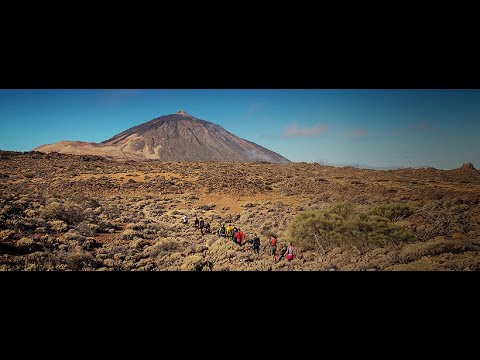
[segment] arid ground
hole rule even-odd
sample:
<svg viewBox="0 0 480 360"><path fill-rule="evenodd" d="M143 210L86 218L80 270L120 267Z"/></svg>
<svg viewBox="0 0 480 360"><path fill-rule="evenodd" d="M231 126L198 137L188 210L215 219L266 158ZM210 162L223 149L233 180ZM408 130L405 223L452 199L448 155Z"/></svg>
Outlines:
<svg viewBox="0 0 480 360"><path fill-rule="evenodd" d="M0 152L0 270L140 270L144 271L163 270L480 270L480 172L468 164L453 170L422 169L372 170L304 163L273 164L267 163L162 162L156 161L134 162L117 162L93 156L80 156L56 154ZM216 236L215 232L222 223L239 226L246 235L246 244L240 246L225 238ZM296 248L295 258L289 263L282 255L276 261L270 256L268 240L272 233L278 236L280 256L290 240ZM202 235L192 224L196 215L211 225L212 233ZM255 231L261 239L260 255L255 255L250 244ZM188 215L189 223L185 226L181 220L183 214Z"/></svg>

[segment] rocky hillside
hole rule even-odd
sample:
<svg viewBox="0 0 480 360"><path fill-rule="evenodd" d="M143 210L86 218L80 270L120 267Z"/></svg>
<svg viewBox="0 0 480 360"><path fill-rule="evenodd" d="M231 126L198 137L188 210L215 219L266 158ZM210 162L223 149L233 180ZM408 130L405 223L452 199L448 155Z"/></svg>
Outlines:
<svg viewBox="0 0 480 360"><path fill-rule="evenodd" d="M55 154L0 152L0 270L91 270L102 271L125 270L330 270L480 270L480 172L469 166L447 171L434 169L405 169L382 171L299 163L276 164L246 163L117 162L100 157ZM215 230L222 224L233 224L245 231L247 243L243 247L209 232L204 234L193 228L194 217L203 218ZM273 260L269 253L268 238L273 233L278 235L279 255L290 240L298 247L296 257L288 263L283 256ZM254 254L250 241L255 233L259 235L261 242L259 255ZM189 217L189 224L183 225L181 220L184 213Z"/></svg>
<svg viewBox="0 0 480 360"><path fill-rule="evenodd" d="M215 161L254 162L262 161L276 163L289 163L287 159L276 153L252 142L238 137L216 124L203 120L198 119L181 110L176 113L160 117L126 130L99 144L76 141L66 141L40 146L34 150L47 153L54 152L79 155L95 155L117 160L151 160L174 161Z"/></svg>

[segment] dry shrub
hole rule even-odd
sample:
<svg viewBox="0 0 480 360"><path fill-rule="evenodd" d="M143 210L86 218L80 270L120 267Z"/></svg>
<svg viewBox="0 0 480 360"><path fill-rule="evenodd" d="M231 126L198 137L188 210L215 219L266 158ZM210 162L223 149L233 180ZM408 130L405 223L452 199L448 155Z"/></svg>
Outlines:
<svg viewBox="0 0 480 360"><path fill-rule="evenodd" d="M76 226L75 228L81 235L91 237L95 236L99 227L95 224L91 224L85 221L83 221L77 225Z"/></svg>
<svg viewBox="0 0 480 360"><path fill-rule="evenodd" d="M64 221L60 220L51 220L53 221L49 221L48 224L51 230L55 232L64 232L68 230L68 226Z"/></svg>
<svg viewBox="0 0 480 360"><path fill-rule="evenodd" d="M75 203L68 201L63 204L63 213L60 217L60 219L71 225L75 225L78 224L84 220L85 218L84 210L79 206Z"/></svg>
<svg viewBox="0 0 480 360"><path fill-rule="evenodd" d="M36 243L31 239L26 237L22 237L21 239L16 242L17 246L23 248L30 248Z"/></svg>
<svg viewBox="0 0 480 360"><path fill-rule="evenodd" d="M17 218L6 220L5 224L8 228L16 230L23 233L27 232L31 232L35 231L38 227L45 227L47 224L43 219L39 218L33 218L17 217Z"/></svg>
<svg viewBox="0 0 480 360"><path fill-rule="evenodd" d="M75 204L71 202L60 203L58 202L53 202L48 204L43 208L41 212L41 216L46 220L61 220L71 225L77 224L81 222L84 217L82 209Z"/></svg>
<svg viewBox="0 0 480 360"><path fill-rule="evenodd" d="M145 228L145 224L143 223L130 223L126 225L126 229L129 229L139 231L143 230Z"/></svg>
<svg viewBox="0 0 480 360"><path fill-rule="evenodd" d="M400 251L399 256L400 260L405 263L414 261L426 256L435 256L444 253L459 253L467 251L480 251L480 242L478 241L463 240L457 241L447 239L444 237L437 237L433 239L425 242L411 244L407 245Z"/></svg>
<svg viewBox="0 0 480 360"><path fill-rule="evenodd" d="M57 247L64 242L65 242L65 239L62 237L56 237L48 235L43 235L40 239L40 241L43 245L44 247L49 248L55 248Z"/></svg>
<svg viewBox="0 0 480 360"><path fill-rule="evenodd" d="M159 204L152 204L145 208L153 215L151 216L158 216L162 215L165 211L165 209L163 205Z"/></svg>
<svg viewBox="0 0 480 360"><path fill-rule="evenodd" d="M118 230L122 229L117 225L109 221L99 221L97 225L98 225L98 227L97 231L103 233L111 233L117 230Z"/></svg>
<svg viewBox="0 0 480 360"><path fill-rule="evenodd" d="M214 204L202 204L204 205L200 205L199 204L198 209L207 211L210 210L214 209L216 205Z"/></svg>
<svg viewBox="0 0 480 360"><path fill-rule="evenodd" d="M94 237L88 237L83 241L82 245L82 249L89 250L93 249L99 245Z"/></svg>
<svg viewBox="0 0 480 360"><path fill-rule="evenodd" d="M123 231L121 238L123 240L132 240L136 237L141 238L143 238L143 234L140 232L131 229L127 229Z"/></svg>
<svg viewBox="0 0 480 360"><path fill-rule="evenodd" d="M240 219L240 214L226 214L224 217L224 223L227 224L233 224Z"/></svg>
<svg viewBox="0 0 480 360"><path fill-rule="evenodd" d="M94 198L87 197L79 195L75 195L70 198L70 201L74 203L78 206L83 209L89 209L87 208L95 209L99 208L101 206L98 200Z"/></svg>
<svg viewBox="0 0 480 360"><path fill-rule="evenodd" d="M24 215L27 217L34 217L38 216L38 212L32 209L28 209L24 211Z"/></svg>
<svg viewBox="0 0 480 360"><path fill-rule="evenodd" d="M54 220L59 219L62 215L63 209L62 205L58 202L52 202L46 205L45 205L41 212L41 216L46 220Z"/></svg>
<svg viewBox="0 0 480 360"><path fill-rule="evenodd" d="M15 234L15 231L11 230L1 230L0 233L0 241L3 241L8 240L13 238Z"/></svg>
<svg viewBox="0 0 480 360"><path fill-rule="evenodd" d="M186 271L195 271L200 269L200 264L201 266L203 261L203 257L200 255L191 255L185 258L183 263L181 266L181 270Z"/></svg>
<svg viewBox="0 0 480 360"><path fill-rule="evenodd" d="M64 239L68 241L76 241L83 242L85 239L86 238L77 231L78 230L70 229L68 232L63 235Z"/></svg>
<svg viewBox="0 0 480 360"><path fill-rule="evenodd" d="M84 270L90 268L94 268L97 263L96 259L89 253L78 250L74 252L67 255L66 259L66 263L71 270L78 271Z"/></svg>
<svg viewBox="0 0 480 360"><path fill-rule="evenodd" d="M116 205L108 205L104 207L103 208L103 215L109 220L113 220L118 219L121 215L122 212L121 211Z"/></svg>
<svg viewBox="0 0 480 360"><path fill-rule="evenodd" d="M128 244L131 249L138 250L142 250L145 246L149 245L149 243L143 239L137 238L136 238Z"/></svg>
<svg viewBox="0 0 480 360"><path fill-rule="evenodd" d="M84 197L75 196L62 202L57 201L53 201L44 206L41 212L41 216L46 220L61 220L70 225L76 225L85 220L92 222L96 222L99 211L99 204L97 200Z"/></svg>
<svg viewBox="0 0 480 360"><path fill-rule="evenodd" d="M167 253L176 251L180 248L178 242L172 239L162 239L158 241L149 249L150 255L151 256L156 257L164 255Z"/></svg>

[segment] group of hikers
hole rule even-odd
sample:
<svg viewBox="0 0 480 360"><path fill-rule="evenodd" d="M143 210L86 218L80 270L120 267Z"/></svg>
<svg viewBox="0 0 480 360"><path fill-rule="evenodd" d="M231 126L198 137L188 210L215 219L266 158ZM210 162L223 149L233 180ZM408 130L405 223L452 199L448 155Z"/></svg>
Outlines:
<svg viewBox="0 0 480 360"><path fill-rule="evenodd" d="M205 232L206 233L211 233L211 231L210 224L205 222L202 217L200 220L196 217L194 223L194 225L195 229L199 229L201 231L202 237L204 234L204 230ZM186 215L183 215L182 219L182 223L185 224L189 223Z"/></svg>
<svg viewBox="0 0 480 360"><path fill-rule="evenodd" d="M239 228L231 224L227 225L223 224L217 231L217 236L232 239L230 240L240 246L246 243L246 237L244 232ZM270 254L274 261L278 261L277 250L278 243L276 234L271 234L269 242L270 248ZM206 233L211 233L210 224L206 223L202 217L199 221L196 216L194 223L195 229L200 229L202 236ZM281 258L285 255L286 260L290 262L293 258L295 253L295 248L290 241L289 245L282 247L280 257ZM248 241L252 244L254 253L259 256L260 246L260 237L254 232L252 240ZM182 224L187 224L188 220L186 215L183 215L182 220Z"/></svg>

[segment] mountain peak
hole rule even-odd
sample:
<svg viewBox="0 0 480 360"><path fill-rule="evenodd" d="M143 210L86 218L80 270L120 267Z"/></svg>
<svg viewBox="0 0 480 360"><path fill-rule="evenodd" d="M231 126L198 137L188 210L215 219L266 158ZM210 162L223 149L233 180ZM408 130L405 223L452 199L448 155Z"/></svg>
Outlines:
<svg viewBox="0 0 480 360"><path fill-rule="evenodd" d="M193 117L193 116L187 113L183 110L180 110L175 113L176 114L182 116L189 117Z"/></svg>
<svg viewBox="0 0 480 360"><path fill-rule="evenodd" d="M289 160L274 152L261 146L232 134L220 126L202 119L198 119L180 109L176 113L159 117L130 128L100 143L71 142L51 144L35 148L36 151L52 152L52 151L82 155L97 155L120 160L136 160L187 161L231 161L240 162L263 161L277 163L288 163Z"/></svg>

